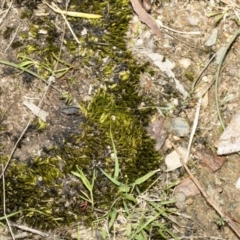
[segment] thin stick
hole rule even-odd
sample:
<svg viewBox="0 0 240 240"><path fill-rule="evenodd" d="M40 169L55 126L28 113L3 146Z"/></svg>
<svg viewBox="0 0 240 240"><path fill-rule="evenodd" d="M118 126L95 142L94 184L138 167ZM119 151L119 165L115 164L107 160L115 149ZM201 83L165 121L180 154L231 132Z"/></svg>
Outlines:
<svg viewBox="0 0 240 240"><path fill-rule="evenodd" d="M17 34L19 29L21 25L21 23L20 23L17 28L10 42L4 52L5 54L9 48L14 40L16 36L16 34Z"/></svg>
<svg viewBox="0 0 240 240"><path fill-rule="evenodd" d="M130 0L133 8L135 12L136 12L140 20L141 21L147 25L153 32L158 38L162 40L163 38L163 36L157 24L153 18L147 13L140 3L139 0Z"/></svg>
<svg viewBox="0 0 240 240"><path fill-rule="evenodd" d="M156 21L159 26L173 32L186 35L201 35L202 33L198 31L194 32L185 32L176 30L166 26L161 23L163 22L157 21Z"/></svg>
<svg viewBox="0 0 240 240"><path fill-rule="evenodd" d="M2 21L4 18L5 16L6 18L6 14L7 15L9 11L12 6L12 2L10 2L10 4L7 10L6 10L2 12L6 12L5 13L0 20L0 24L1 26Z"/></svg>
<svg viewBox="0 0 240 240"><path fill-rule="evenodd" d="M7 169L17 147L22 138L25 134L29 127L32 121L33 117L28 121L28 122L26 126L18 139L13 148L7 161L3 169L1 174L0 175L0 179L2 178L6 170Z"/></svg>
<svg viewBox="0 0 240 240"><path fill-rule="evenodd" d="M11 226L6 213L6 204L5 200L6 200L5 183L5 178L3 173L2 184L3 182L3 208L4 216L6 220L11 236L13 240L15 240L15 239ZM3 163L2 165L2 172L3 170Z"/></svg>
<svg viewBox="0 0 240 240"><path fill-rule="evenodd" d="M213 55L209 61L207 62L205 66L199 74L198 76L194 82L192 86L192 91L193 91L196 85L201 77L203 73L208 67L215 57L216 55L216 53L214 54Z"/></svg>
<svg viewBox="0 0 240 240"><path fill-rule="evenodd" d="M22 230L26 231L39 235L43 237L48 237L49 235L41 231L31 228L30 228L26 226L13 223L10 223L10 225L18 228Z"/></svg>
<svg viewBox="0 0 240 240"><path fill-rule="evenodd" d="M193 140L193 138L195 134L197 128L199 117L200 111L202 100L202 98L199 98L197 105L194 121L192 129L190 136L189 143L188 142L188 147L186 157L184 162L187 162L189 158L192 144Z"/></svg>

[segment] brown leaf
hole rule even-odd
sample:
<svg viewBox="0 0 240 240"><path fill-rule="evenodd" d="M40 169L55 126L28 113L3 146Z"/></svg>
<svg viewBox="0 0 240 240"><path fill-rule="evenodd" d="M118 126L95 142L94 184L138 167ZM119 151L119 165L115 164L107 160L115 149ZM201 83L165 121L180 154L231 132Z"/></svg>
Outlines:
<svg viewBox="0 0 240 240"><path fill-rule="evenodd" d="M168 133L166 129L164 127L164 118L158 113L156 113L151 119L151 121L148 126L147 129L148 132L151 138L156 140L156 145L155 147L157 151L159 151L163 145L168 135Z"/></svg>
<svg viewBox="0 0 240 240"><path fill-rule="evenodd" d="M155 35L161 39L163 39L162 33L161 32L157 24L152 18L145 10L142 6L139 0L131 0L131 3L134 10L138 16L140 20L141 21L147 25L152 30Z"/></svg>
<svg viewBox="0 0 240 240"><path fill-rule="evenodd" d="M198 195L196 194L200 194L200 192L196 185L194 183L191 179L192 178L187 178L185 179L184 179L179 183L175 189L175 193L180 192L184 193L186 197L193 196Z"/></svg>
<svg viewBox="0 0 240 240"><path fill-rule="evenodd" d="M224 156L218 156L218 155L213 153L209 148L204 147L202 148L197 148L195 153L193 154L200 160L200 164L204 166L212 172L214 172L220 169L226 160L226 157Z"/></svg>

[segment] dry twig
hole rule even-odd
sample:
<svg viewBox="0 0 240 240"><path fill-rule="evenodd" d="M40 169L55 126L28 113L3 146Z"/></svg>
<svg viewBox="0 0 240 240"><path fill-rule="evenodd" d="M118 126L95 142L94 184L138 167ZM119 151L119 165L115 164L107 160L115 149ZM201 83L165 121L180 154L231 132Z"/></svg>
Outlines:
<svg viewBox="0 0 240 240"><path fill-rule="evenodd" d="M6 198L5 185L5 180L4 173L2 178L3 188L3 208L4 216L6 220L8 227L9 230L11 235L12 239L15 240L15 239L11 226L6 213L6 206L5 202ZM3 170L3 164L2 166L2 172Z"/></svg>

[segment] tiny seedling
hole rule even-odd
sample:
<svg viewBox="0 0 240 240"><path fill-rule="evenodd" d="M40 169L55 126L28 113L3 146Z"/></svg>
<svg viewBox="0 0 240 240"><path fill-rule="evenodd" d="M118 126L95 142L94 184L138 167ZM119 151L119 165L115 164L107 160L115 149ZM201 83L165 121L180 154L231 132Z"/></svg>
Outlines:
<svg viewBox="0 0 240 240"><path fill-rule="evenodd" d="M38 117L37 129L38 131L42 131L46 129L47 125L47 123L43 121L39 118Z"/></svg>
<svg viewBox="0 0 240 240"><path fill-rule="evenodd" d="M94 168L92 179L92 181L90 182L85 175L81 169L77 166L77 172L72 171L72 174L79 178L82 182L85 187L88 191L88 193L81 190L81 193L84 195L80 195L81 198L87 202L91 204L92 210L93 212L94 208L94 204L93 190L96 177L96 173Z"/></svg>
<svg viewBox="0 0 240 240"><path fill-rule="evenodd" d="M222 227L225 225L226 221L223 217L215 215L217 216L215 216L216 220L216 223L220 229Z"/></svg>

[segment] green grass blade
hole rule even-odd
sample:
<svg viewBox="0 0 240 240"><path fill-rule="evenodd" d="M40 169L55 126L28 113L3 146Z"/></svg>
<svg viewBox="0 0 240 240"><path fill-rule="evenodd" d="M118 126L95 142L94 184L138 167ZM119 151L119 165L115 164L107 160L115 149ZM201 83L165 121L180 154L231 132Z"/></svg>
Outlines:
<svg viewBox="0 0 240 240"><path fill-rule="evenodd" d="M7 215L6 214L6 218L5 216L0 217L0 221L5 219L8 218L9 218L16 215L17 214L21 213L23 211L18 211L16 212L11 213Z"/></svg>
<svg viewBox="0 0 240 240"><path fill-rule="evenodd" d="M157 230L160 235L162 238L167 240L168 239L168 235L167 237L162 230L163 229L159 229Z"/></svg>
<svg viewBox="0 0 240 240"><path fill-rule="evenodd" d="M112 133L110 128L110 135L112 143L114 153L115 167L114 174L113 178L117 180L119 176L119 171L120 173L119 168L119 163L117 155L117 151L114 143Z"/></svg>
<svg viewBox="0 0 240 240"><path fill-rule="evenodd" d="M60 13L68 16L80 18L95 19L101 18L103 16L96 14L92 14L79 12L65 11L60 11L62 12L58 12Z"/></svg>
<svg viewBox="0 0 240 240"><path fill-rule="evenodd" d="M74 12L70 11L62 10L56 6L56 5L52 3L52 5L48 4L45 0L42 2L44 3L48 6L54 11L57 13L69 16L76 17L91 19L95 19L103 17L101 15L93 14L84 13L78 12Z"/></svg>
<svg viewBox="0 0 240 240"><path fill-rule="evenodd" d="M138 235L134 237L136 238L134 239L139 240L146 240L146 238L141 235Z"/></svg>
<svg viewBox="0 0 240 240"><path fill-rule="evenodd" d="M141 225L140 224L140 228L138 228L134 234L133 234L129 240L134 239L137 234L139 233L152 222L158 218L159 216L159 214L156 214L156 215L150 218L145 224Z"/></svg>
<svg viewBox="0 0 240 240"><path fill-rule="evenodd" d="M133 196L134 195L124 193L123 195L122 195L124 199L131 201L135 203L137 203L136 197L135 199Z"/></svg>
<svg viewBox="0 0 240 240"><path fill-rule="evenodd" d="M155 170L153 171L152 171L148 173L142 177L141 177L136 180L135 181L133 184L134 185L138 185L144 182L154 175L156 173L161 170Z"/></svg>
<svg viewBox="0 0 240 240"><path fill-rule="evenodd" d="M113 183L118 186L121 186L123 184L121 183L115 179L113 178L103 170L100 168L101 172Z"/></svg>
<svg viewBox="0 0 240 240"><path fill-rule="evenodd" d="M115 221L117 216L117 211L115 207L111 212L110 215L109 229L111 229Z"/></svg>
<svg viewBox="0 0 240 240"><path fill-rule="evenodd" d="M83 196L80 195L79 197L84 200L91 203L91 201L87 198ZM81 191L81 193L85 195L85 193Z"/></svg>
<svg viewBox="0 0 240 240"><path fill-rule="evenodd" d="M18 66L19 65L3 60L0 59L0 64L2 64L13 67L28 73L34 76L42 81L47 84L49 84L49 82L42 77L36 73L26 68ZM51 87L55 89L57 91L62 94L62 92L54 86L52 84Z"/></svg>
<svg viewBox="0 0 240 240"><path fill-rule="evenodd" d="M33 61L29 60L27 61L25 61L18 64L17 66L21 68L24 67L29 67L33 65L34 65Z"/></svg>
<svg viewBox="0 0 240 240"><path fill-rule="evenodd" d="M130 190L130 186L126 185L121 185L119 188L120 191L124 193L128 193Z"/></svg>
<svg viewBox="0 0 240 240"><path fill-rule="evenodd" d="M179 184L180 180L178 180L174 181L174 182L167 185L164 189L164 191L166 191L174 187Z"/></svg>
<svg viewBox="0 0 240 240"><path fill-rule="evenodd" d="M171 231L167 228L166 227L165 232L166 232L172 237L176 240L179 240L179 238Z"/></svg>
<svg viewBox="0 0 240 240"><path fill-rule="evenodd" d="M126 236L130 236L132 231L132 224L131 223L127 223L127 225Z"/></svg>
<svg viewBox="0 0 240 240"><path fill-rule="evenodd" d="M93 189L96 178L96 170L94 169L93 173L91 186L92 188Z"/></svg>
<svg viewBox="0 0 240 240"><path fill-rule="evenodd" d="M123 204L125 212L129 215L130 215L130 212L126 202L123 200Z"/></svg>
<svg viewBox="0 0 240 240"><path fill-rule="evenodd" d="M78 166L77 165L78 172L74 172L72 171L71 173L79 178L80 178L84 185L88 190L90 192L92 192L93 187L90 183L88 179L86 177L81 169L80 170Z"/></svg>

